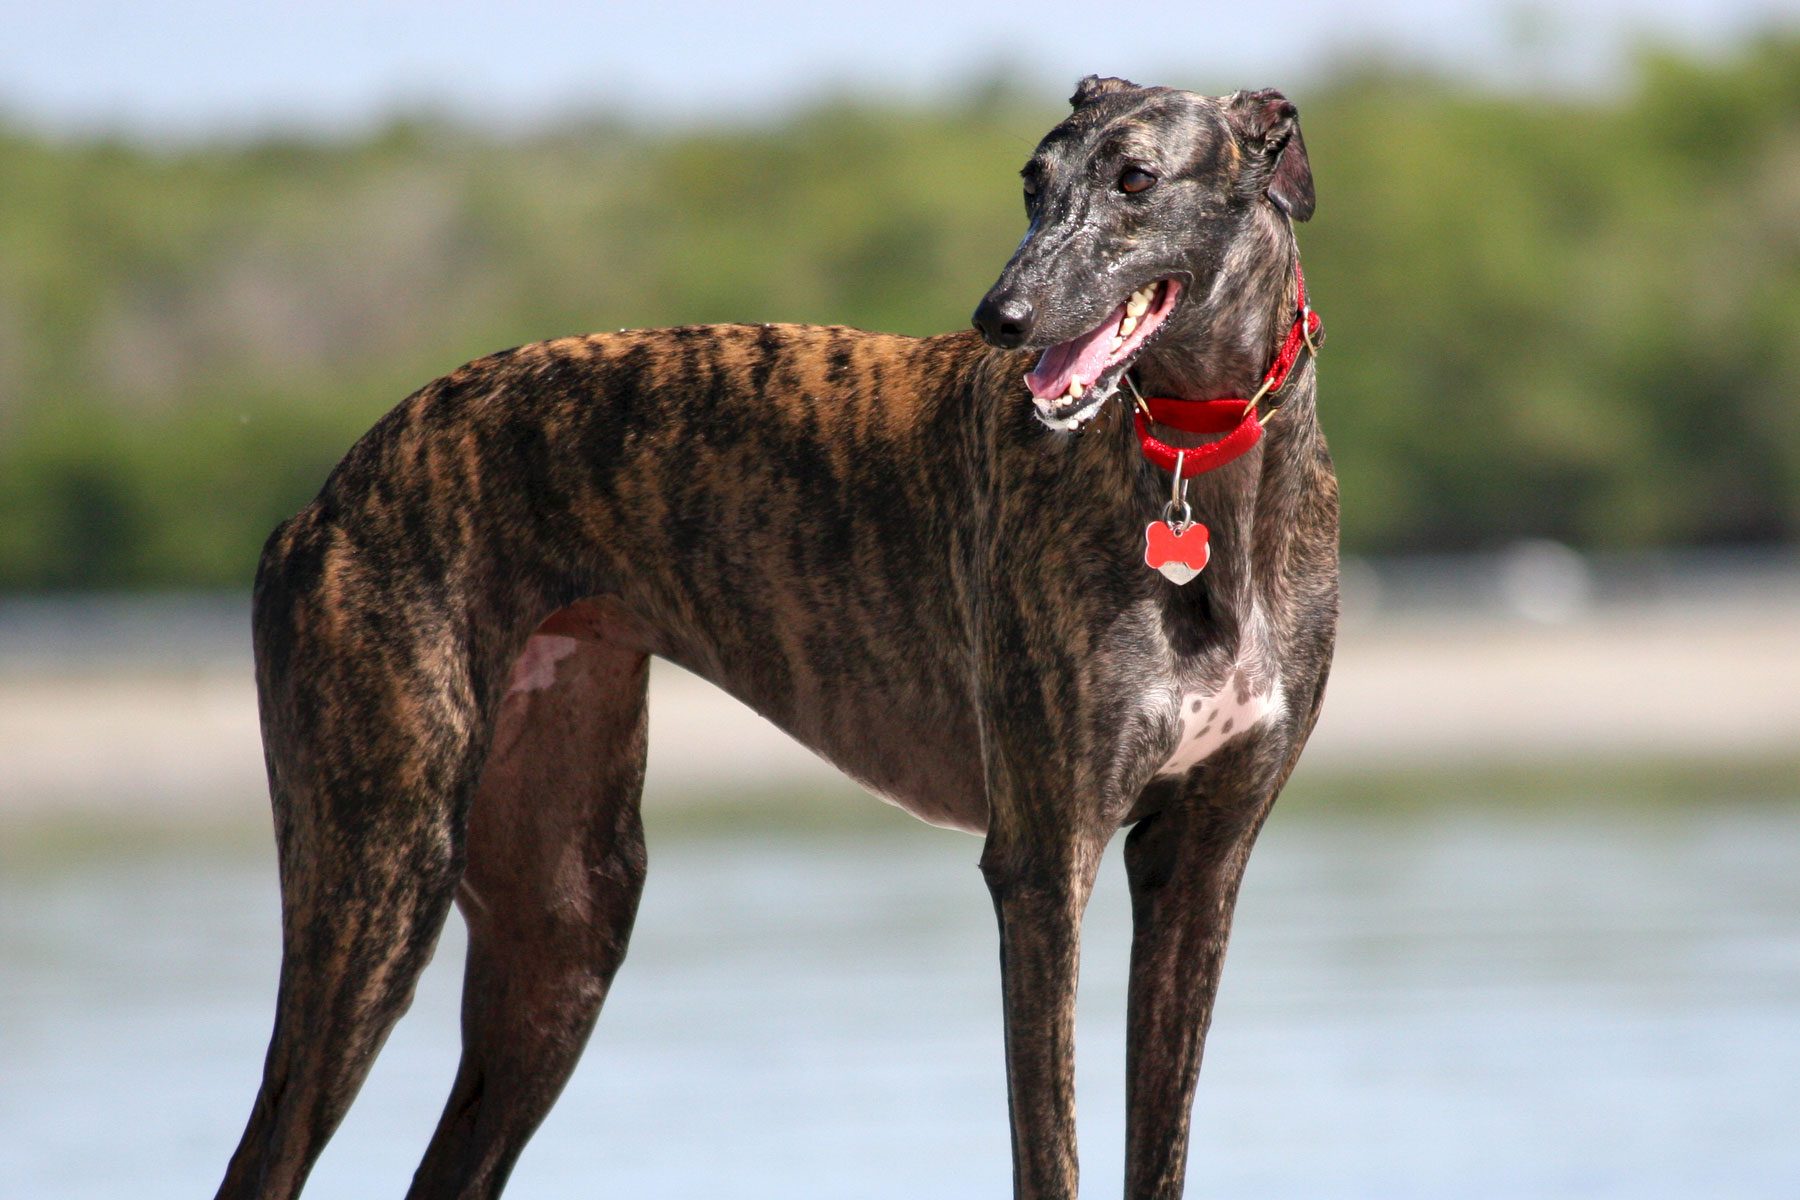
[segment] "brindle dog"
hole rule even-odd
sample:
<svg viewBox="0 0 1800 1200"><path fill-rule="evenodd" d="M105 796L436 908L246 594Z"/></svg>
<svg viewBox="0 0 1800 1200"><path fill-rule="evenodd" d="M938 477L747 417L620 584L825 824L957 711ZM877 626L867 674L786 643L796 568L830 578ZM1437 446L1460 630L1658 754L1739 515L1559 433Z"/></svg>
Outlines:
<svg viewBox="0 0 1800 1200"><path fill-rule="evenodd" d="M1077 1182L1072 1059L1079 923L1104 846L1123 825L1134 914L1128 1041L1127 1195L1168 1198L1181 1193L1190 1109L1235 898L1252 842L1316 720L1335 630L1337 495L1306 362L1256 450L1195 482L1190 499L1216 546L1211 565L1184 588L1145 567L1142 538L1171 486L1141 455L1125 404L1105 405L1128 368L1149 393L1192 398L1250 395L1296 311L1294 220L1311 215L1312 184L1293 105L1272 91L1217 98L1090 77L1025 168L1030 232L975 315L980 332L916 339L828 327L695 327L565 338L483 358L425 387L388 414L348 453L313 503L271 536L254 587L257 682L280 854L284 944L279 1000L261 1090L219 1196L293 1197L345 1111L428 959L454 897L469 926L460 1073L410 1195L491 1198L574 1067L625 951L646 868L639 805L645 755L647 658L659 654L719 684L876 792L928 821L986 835L980 864L998 913L1016 1196L1073 1197ZM1090 330L1116 335L1136 291L1139 326L1095 359L1071 350Z"/></svg>

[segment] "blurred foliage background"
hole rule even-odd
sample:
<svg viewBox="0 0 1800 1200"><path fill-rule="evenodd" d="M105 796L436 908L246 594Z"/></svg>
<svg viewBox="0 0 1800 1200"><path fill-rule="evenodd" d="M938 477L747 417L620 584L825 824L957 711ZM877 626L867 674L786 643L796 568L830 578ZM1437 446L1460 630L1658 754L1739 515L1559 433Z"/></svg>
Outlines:
<svg viewBox="0 0 1800 1200"><path fill-rule="evenodd" d="M400 396L462 362L505 345L600 328L736 320L839 322L917 334L960 328L1023 230L1015 170L1062 109L1042 87L996 84L933 107L826 101L770 124L658 132L595 119L504 137L429 118L398 121L373 137L158 147L113 140L52 139L0 124L0 591L245 586L268 529L307 500L350 442ZM1331 329L1321 398L1343 481L1346 549L1374 553L1475 549L1540 535L1594 550L1800 541L1800 35L1744 42L1724 58L1646 50L1625 88L1597 96L1496 91L1389 64L1341 69L1291 93L1300 104L1321 198L1317 219L1300 231L1311 286Z"/></svg>

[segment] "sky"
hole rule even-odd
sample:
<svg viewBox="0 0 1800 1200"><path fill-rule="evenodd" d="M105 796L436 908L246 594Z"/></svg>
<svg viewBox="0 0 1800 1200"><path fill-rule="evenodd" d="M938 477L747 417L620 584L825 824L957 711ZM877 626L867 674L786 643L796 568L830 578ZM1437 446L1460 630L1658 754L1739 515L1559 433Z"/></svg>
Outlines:
<svg viewBox="0 0 1800 1200"><path fill-rule="evenodd" d="M1381 53L1512 86L1604 87L1618 79L1634 47L1647 37L1705 51L1757 28L1800 26L1800 0L1566 0L1562 3L1449 0L1427 5L1394 0L1159 4L1053 0L993 5L937 0L913 4L771 2L619 3L531 0L489 4L428 0L0 0L0 115L55 134L110 132L178 140L284 131L355 132L400 111L435 110L503 126L598 110L653 124L758 119L830 92L875 92L917 98L1004 75L1057 92L1090 71L1214 91L1270 85L1292 90L1325 68Z"/></svg>

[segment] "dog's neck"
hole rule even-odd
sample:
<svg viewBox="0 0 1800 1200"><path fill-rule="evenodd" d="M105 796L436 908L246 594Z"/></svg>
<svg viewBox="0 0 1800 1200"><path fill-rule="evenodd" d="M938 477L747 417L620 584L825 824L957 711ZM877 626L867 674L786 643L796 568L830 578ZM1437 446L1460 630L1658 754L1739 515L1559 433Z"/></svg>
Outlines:
<svg viewBox="0 0 1800 1200"><path fill-rule="evenodd" d="M1233 242L1204 296L1196 295L1136 371L1145 394L1190 399L1251 396L1258 388L1293 320L1298 302L1295 271L1297 247L1287 219L1269 213ZM1212 530L1213 560L1199 579L1178 597L1191 603L1205 596L1206 625L1226 632L1234 645L1239 623L1252 618L1258 577L1279 582L1280 571L1269 565L1284 558L1295 529L1290 469L1312 455L1313 417L1309 372L1302 372L1275 400L1290 410L1272 422L1263 443L1238 466L1194 478L1189 490L1195 512ZM1167 476L1137 461L1139 507L1166 496ZM1266 489L1271 454L1278 465L1273 490ZM1139 458L1135 434L1126 434L1132 458Z"/></svg>
<svg viewBox="0 0 1800 1200"><path fill-rule="evenodd" d="M1191 295L1168 329L1134 369L1146 394L1191 399L1250 396L1258 386L1292 320L1296 302L1294 262L1298 251L1287 219L1271 212L1253 214L1250 228L1232 241L1204 295Z"/></svg>

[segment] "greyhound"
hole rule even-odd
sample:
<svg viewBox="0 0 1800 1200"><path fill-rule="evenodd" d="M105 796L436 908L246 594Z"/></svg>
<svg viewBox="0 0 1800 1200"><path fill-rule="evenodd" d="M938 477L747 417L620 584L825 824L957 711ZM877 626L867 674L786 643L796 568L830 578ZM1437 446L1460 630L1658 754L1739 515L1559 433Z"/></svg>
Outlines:
<svg viewBox="0 0 1800 1200"><path fill-rule="evenodd" d="M1337 622L1337 493L1314 405L1318 319L1305 304L1292 223L1312 214L1313 186L1294 106L1274 90L1213 97L1089 76L1023 170L1029 231L964 333L916 339L828 327L718 325L564 338L480 358L403 400L350 450L312 503L270 536L253 587L254 656L284 900L279 998L259 1096L218 1196L294 1197L409 998L454 899L469 927L460 1071L409 1196L492 1198L571 1073L625 952L647 866L638 806L645 762L647 659L657 654L714 681L885 799L930 822L984 835L980 864L998 916L1015 1196L1074 1197L1077 1185L1072 1056L1080 920L1104 846L1123 826L1134 917L1128 1029L1127 1195L1172 1198L1182 1190L1192 1100L1238 887L1253 840L1317 719Z"/></svg>

